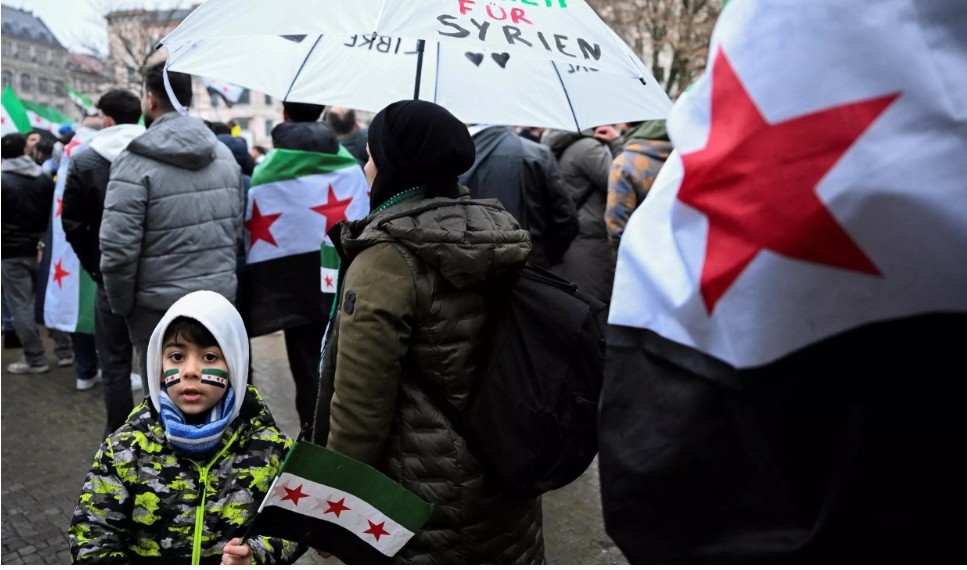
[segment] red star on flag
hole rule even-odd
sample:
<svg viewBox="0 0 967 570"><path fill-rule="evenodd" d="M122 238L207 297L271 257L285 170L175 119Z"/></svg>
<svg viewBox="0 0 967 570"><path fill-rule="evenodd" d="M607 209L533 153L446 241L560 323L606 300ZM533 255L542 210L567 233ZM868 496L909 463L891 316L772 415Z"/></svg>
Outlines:
<svg viewBox="0 0 967 570"><path fill-rule="evenodd" d="M334 285L333 281L331 277L327 275L324 279L326 288L327 287L333 287Z"/></svg>
<svg viewBox="0 0 967 570"><path fill-rule="evenodd" d="M363 532L367 534L372 534L377 542L378 542L381 536L388 536L391 534L383 529L385 522L382 522L378 524L374 524L372 521L368 520L367 521L369 525L369 529Z"/></svg>
<svg viewBox="0 0 967 570"><path fill-rule="evenodd" d="M331 183L328 188L328 192L327 203L311 207L312 210L326 217L326 234L328 234L331 228L346 219L346 210L352 201L352 197L342 200L338 200L334 192Z"/></svg>
<svg viewBox="0 0 967 570"><path fill-rule="evenodd" d="M62 215L63 199L59 197L57 199L57 204L55 213L55 217L59 217Z"/></svg>
<svg viewBox="0 0 967 570"><path fill-rule="evenodd" d="M252 215L246 223L246 227L250 233L250 250L258 240L264 241L274 246L278 246L270 230L270 226L282 215L281 213L265 215L262 215L258 207L257 202L253 201L253 206Z"/></svg>
<svg viewBox="0 0 967 570"><path fill-rule="evenodd" d="M709 227L700 289L709 315L719 300L759 252L766 249L793 259L836 267L872 275L880 275L879 271L828 210L816 193L817 184L864 132L899 95L894 94L832 107L774 124L766 122L723 51L719 49L713 70L710 131L706 148L683 155L684 177L677 198L708 216Z"/></svg>
<svg viewBox="0 0 967 570"><path fill-rule="evenodd" d="M329 507L323 514L332 513L338 518L343 511L352 509L344 505L345 498L343 498L335 502L327 500Z"/></svg>
<svg viewBox="0 0 967 570"><path fill-rule="evenodd" d="M57 284L59 288L62 288L62 279L72 274L63 269L62 263L62 258L55 263L54 268L54 272L53 279Z"/></svg>
<svg viewBox="0 0 967 570"><path fill-rule="evenodd" d="M302 489L303 485L300 484L299 486L293 489L282 486L286 494L282 499L283 501L290 500L297 506L300 499L310 496L307 494L302 493Z"/></svg>
<svg viewBox="0 0 967 570"><path fill-rule="evenodd" d="M68 158L72 158L73 152L79 147L84 144L75 138L65 146L64 151Z"/></svg>

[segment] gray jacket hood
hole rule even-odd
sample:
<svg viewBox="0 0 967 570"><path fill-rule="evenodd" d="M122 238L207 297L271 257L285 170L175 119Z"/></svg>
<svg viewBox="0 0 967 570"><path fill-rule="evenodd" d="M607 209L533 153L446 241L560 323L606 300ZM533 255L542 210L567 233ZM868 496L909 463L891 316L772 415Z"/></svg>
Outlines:
<svg viewBox="0 0 967 570"><path fill-rule="evenodd" d="M113 162L122 151L126 149L130 142L134 139L144 134L146 130L144 126L135 124L120 124L98 131L89 142L89 147L109 162Z"/></svg>
<svg viewBox="0 0 967 570"><path fill-rule="evenodd" d="M247 332L241 317L235 308L223 295L210 291L197 291L184 296L173 304L155 328L150 338L147 353L147 370L150 399L156 411L161 411L160 396L162 345L164 334L170 323L180 315L197 320L210 331L218 343L228 365L230 383L236 394L235 407L232 420L237 416L242 406L248 382L249 362L249 349Z"/></svg>
<svg viewBox="0 0 967 570"><path fill-rule="evenodd" d="M130 152L181 168L191 170L199 170L209 165L216 158L215 145L221 144L200 119L171 112L158 118L145 133L132 140L126 149Z"/></svg>
<svg viewBox="0 0 967 570"><path fill-rule="evenodd" d="M0 166L0 171L17 174L27 177L35 178L45 173L44 170L29 156L24 155L16 158L3 160Z"/></svg>
<svg viewBox="0 0 967 570"><path fill-rule="evenodd" d="M361 251L378 243L393 242L401 244L427 264L437 270L456 288L464 289L480 283L491 277L521 267L526 261L531 250L530 236L500 204L497 200L456 200L445 198L434 198L403 203L358 221L346 223L341 226L340 240L346 254L352 259Z"/></svg>
<svg viewBox="0 0 967 570"><path fill-rule="evenodd" d="M558 158L563 153L565 149L573 143L583 138L593 138L593 135L587 134L583 132L575 132L552 129L547 129L541 139L541 143L549 147Z"/></svg>

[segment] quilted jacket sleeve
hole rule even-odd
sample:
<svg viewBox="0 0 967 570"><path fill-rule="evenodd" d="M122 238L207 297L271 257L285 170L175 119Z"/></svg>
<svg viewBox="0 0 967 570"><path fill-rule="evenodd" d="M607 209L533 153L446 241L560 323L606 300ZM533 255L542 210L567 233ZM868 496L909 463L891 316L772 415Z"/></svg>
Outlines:
<svg viewBox="0 0 967 570"><path fill-rule="evenodd" d="M137 156L125 152L115 160L106 193L104 211L99 235L102 255L100 265L107 297L113 312L126 317L134 307L139 263L146 222L148 191L146 177L139 177L131 164L138 161Z"/></svg>
<svg viewBox="0 0 967 570"><path fill-rule="evenodd" d="M128 562L125 527L130 514L130 494L122 482L117 469L125 467L115 465L115 456L109 441L105 441L96 454L93 466L85 481L79 501L74 513L68 535L73 563L99 563L124 564Z"/></svg>

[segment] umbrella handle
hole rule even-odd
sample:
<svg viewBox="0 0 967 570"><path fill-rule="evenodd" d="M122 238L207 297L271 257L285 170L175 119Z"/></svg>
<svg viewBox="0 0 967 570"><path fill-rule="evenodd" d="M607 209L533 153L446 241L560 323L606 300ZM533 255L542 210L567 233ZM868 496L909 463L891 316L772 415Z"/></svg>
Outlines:
<svg viewBox="0 0 967 570"><path fill-rule="evenodd" d="M421 80L423 61L425 44L425 40L419 39L417 43L417 62L415 82L414 93L413 100L419 100L419 96Z"/></svg>

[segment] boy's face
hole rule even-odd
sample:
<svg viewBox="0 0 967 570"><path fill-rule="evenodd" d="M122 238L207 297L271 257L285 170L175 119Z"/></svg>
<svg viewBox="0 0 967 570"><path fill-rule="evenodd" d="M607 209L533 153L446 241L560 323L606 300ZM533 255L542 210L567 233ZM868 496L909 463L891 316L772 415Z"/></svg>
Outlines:
<svg viewBox="0 0 967 570"><path fill-rule="evenodd" d="M177 335L165 341L163 348L162 370L178 369L181 381L168 387L168 394L174 404L187 416L195 415L208 411L225 395L227 388L201 382L202 370L206 368L213 368L228 371L228 366L219 347L215 346L204 347ZM160 381L164 381L163 376Z"/></svg>

